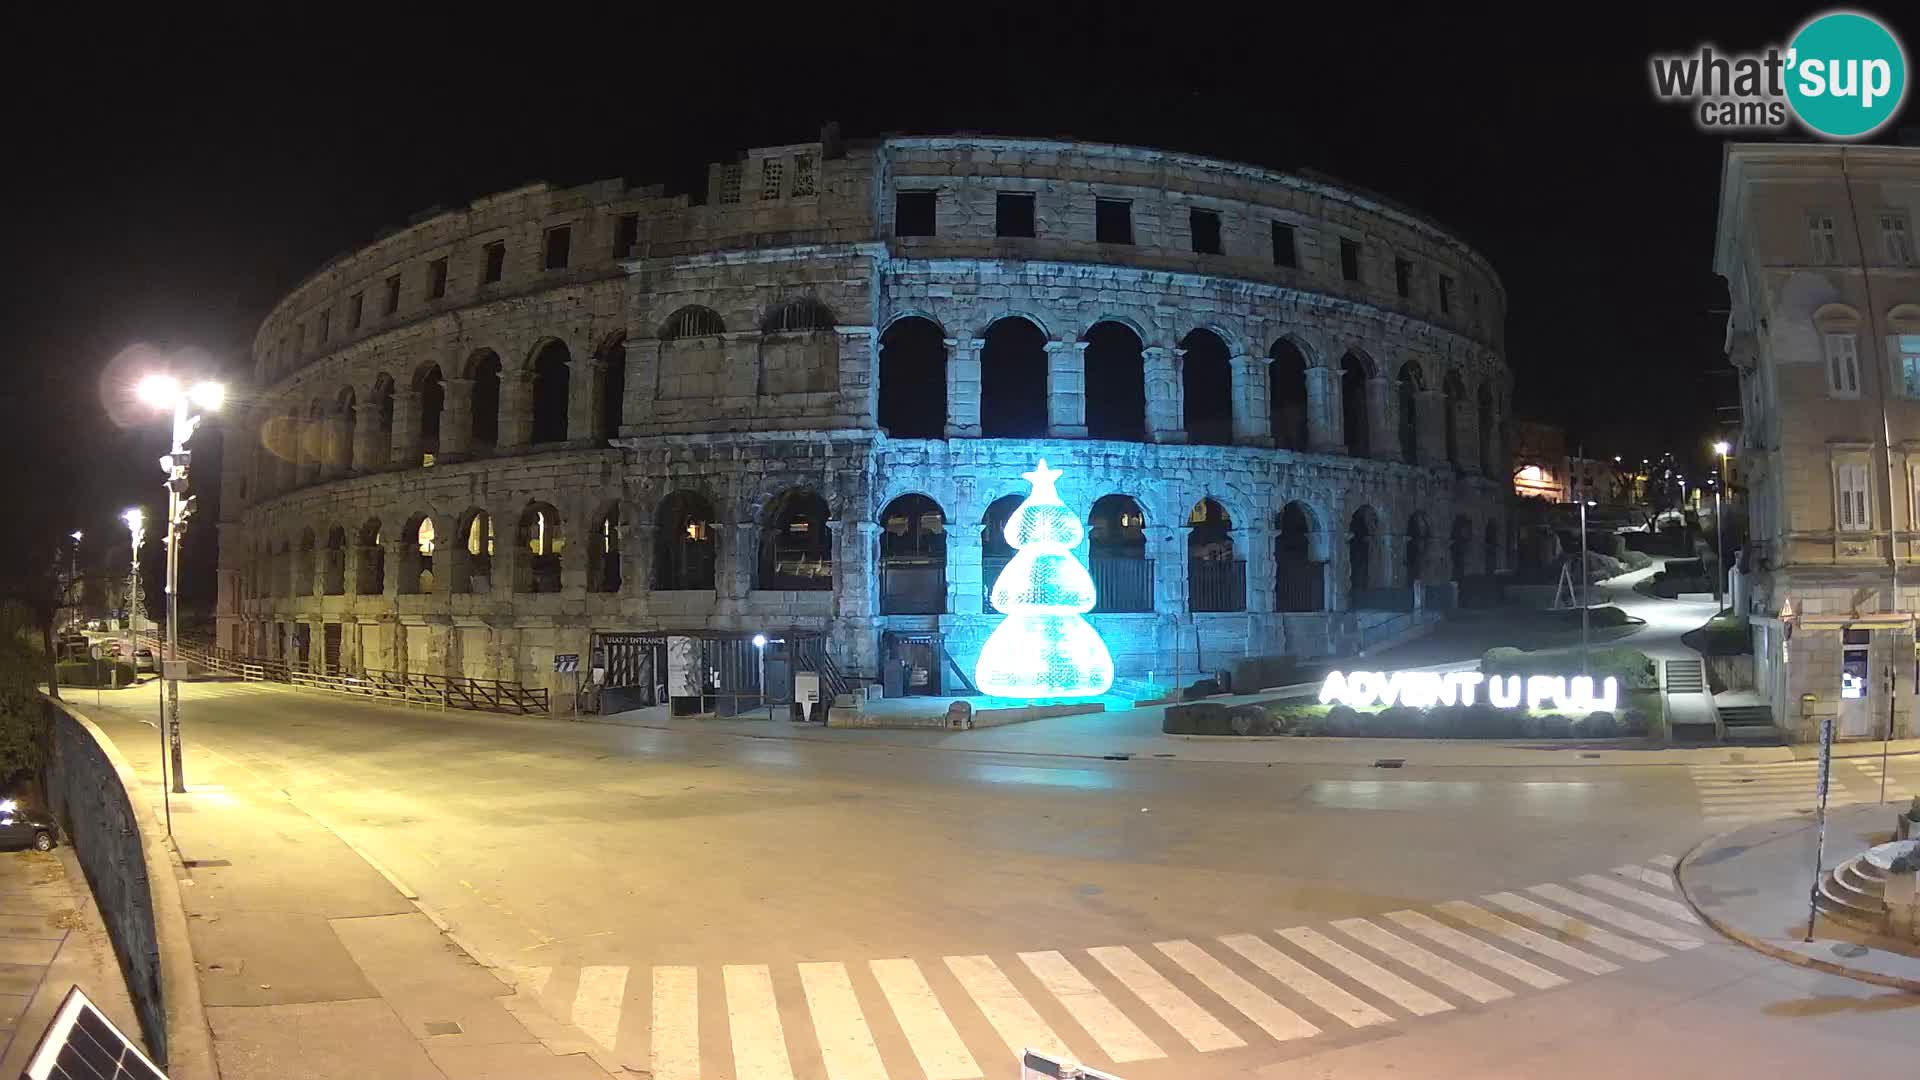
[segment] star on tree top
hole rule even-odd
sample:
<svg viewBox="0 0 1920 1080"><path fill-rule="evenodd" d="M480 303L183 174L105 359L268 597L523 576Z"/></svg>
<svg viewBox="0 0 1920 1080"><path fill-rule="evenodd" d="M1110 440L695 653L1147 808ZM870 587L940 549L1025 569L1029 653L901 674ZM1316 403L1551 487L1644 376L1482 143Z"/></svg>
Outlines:
<svg viewBox="0 0 1920 1080"><path fill-rule="evenodd" d="M1040 459L1033 470L1022 474L1022 478L1028 481L1036 491L1051 491L1054 487L1054 481L1062 474L1062 470L1049 468L1044 459Z"/></svg>

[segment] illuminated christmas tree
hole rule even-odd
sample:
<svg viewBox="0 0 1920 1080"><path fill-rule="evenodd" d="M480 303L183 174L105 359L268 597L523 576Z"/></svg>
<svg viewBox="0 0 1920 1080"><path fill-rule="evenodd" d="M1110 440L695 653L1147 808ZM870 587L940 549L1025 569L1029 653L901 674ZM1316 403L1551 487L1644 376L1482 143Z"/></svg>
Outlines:
<svg viewBox="0 0 1920 1080"><path fill-rule="evenodd" d="M1096 591L1087 569L1071 553L1084 536L1082 525L1060 500L1053 483L1062 474L1041 460L1033 471L1022 475L1034 489L1009 517L1002 534L1017 552L995 581L991 594L994 607L1007 616L985 642L974 670L979 690L991 696L1030 699L1098 696L1109 689L1113 680L1113 661L1097 631L1081 616L1095 607Z"/></svg>

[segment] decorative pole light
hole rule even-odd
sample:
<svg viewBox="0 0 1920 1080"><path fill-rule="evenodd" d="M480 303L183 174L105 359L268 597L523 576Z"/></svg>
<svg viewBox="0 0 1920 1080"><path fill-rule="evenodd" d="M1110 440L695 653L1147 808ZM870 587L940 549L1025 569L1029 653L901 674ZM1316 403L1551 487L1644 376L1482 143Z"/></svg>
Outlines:
<svg viewBox="0 0 1920 1080"><path fill-rule="evenodd" d="M995 608L1007 616L985 642L975 666L976 686L988 696L1023 699L1089 697L1105 693L1113 682L1113 661L1100 635L1082 616L1095 606L1096 593L1088 570L1072 553L1085 534L1082 525L1060 500L1054 485L1061 472L1040 460L1033 471L1023 474L1033 490L1009 517L1002 534L1017 552L997 578L990 595Z"/></svg>

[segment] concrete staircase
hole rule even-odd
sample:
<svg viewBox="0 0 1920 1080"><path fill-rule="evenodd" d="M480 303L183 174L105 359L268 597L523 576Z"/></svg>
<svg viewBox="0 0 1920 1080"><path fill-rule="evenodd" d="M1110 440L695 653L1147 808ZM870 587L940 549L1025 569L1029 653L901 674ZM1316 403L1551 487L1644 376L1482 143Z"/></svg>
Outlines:
<svg viewBox="0 0 1920 1080"><path fill-rule="evenodd" d="M1163 682L1155 684L1139 677L1116 677L1108 693L1104 696L1108 701L1125 703L1110 706L1110 708L1132 708L1140 702L1155 701L1177 694L1178 686Z"/></svg>
<svg viewBox="0 0 1920 1080"><path fill-rule="evenodd" d="M1833 920L1858 929L1876 933L1883 932L1888 908L1885 899L1886 871L1875 864L1870 851L1842 862L1820 880L1817 904L1821 912Z"/></svg>
<svg viewBox="0 0 1920 1080"><path fill-rule="evenodd" d="M1665 688L1669 694L1706 692L1706 683L1703 663L1699 659L1665 661L1666 680Z"/></svg>
<svg viewBox="0 0 1920 1080"><path fill-rule="evenodd" d="M1730 744L1765 746L1787 744L1784 734L1776 724L1770 706L1722 706L1718 711L1724 732L1724 741Z"/></svg>
<svg viewBox="0 0 1920 1080"><path fill-rule="evenodd" d="M1703 663L1696 659L1665 660L1663 686L1669 735L1673 741L1683 743L1712 743L1719 741L1721 733L1712 697L1708 692Z"/></svg>

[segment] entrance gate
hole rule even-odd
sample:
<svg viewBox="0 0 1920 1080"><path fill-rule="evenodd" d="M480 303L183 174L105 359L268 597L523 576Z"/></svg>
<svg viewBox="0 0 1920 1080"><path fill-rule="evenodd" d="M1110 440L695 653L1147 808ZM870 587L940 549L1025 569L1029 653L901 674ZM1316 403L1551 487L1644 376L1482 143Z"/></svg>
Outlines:
<svg viewBox="0 0 1920 1080"><path fill-rule="evenodd" d="M342 634L342 625L338 623L325 623L323 627L323 673L328 674L337 674L341 672Z"/></svg>
<svg viewBox="0 0 1920 1080"><path fill-rule="evenodd" d="M595 636L592 653L593 667L605 667L605 681L601 689L600 712L607 713L662 704L666 701L666 634L604 633Z"/></svg>

